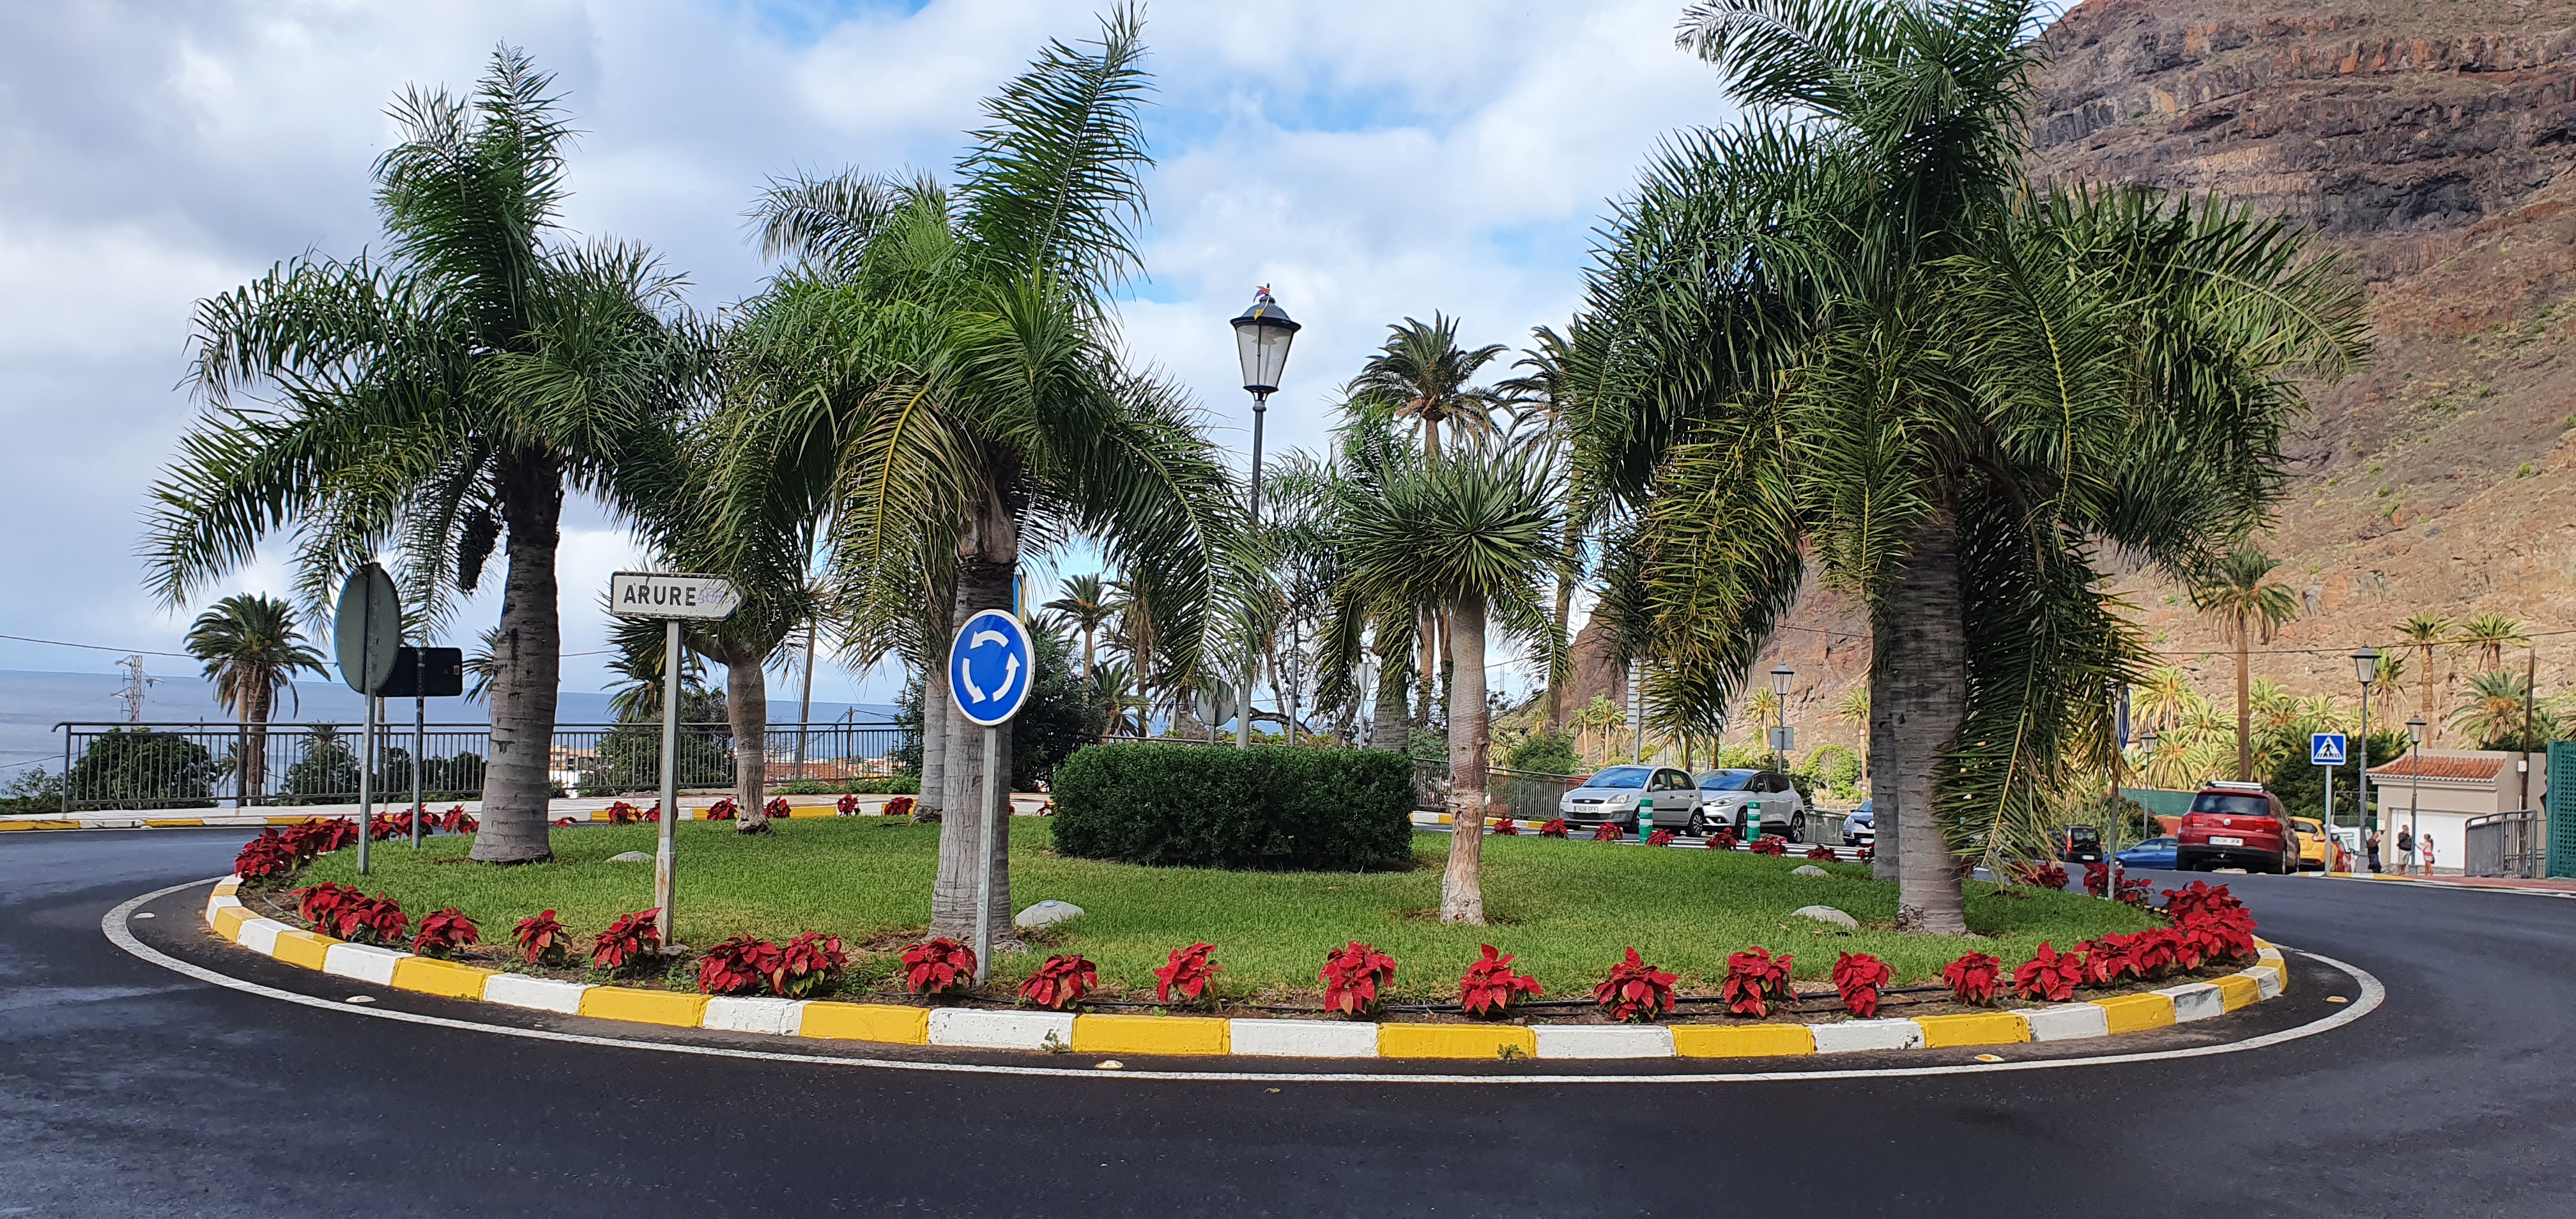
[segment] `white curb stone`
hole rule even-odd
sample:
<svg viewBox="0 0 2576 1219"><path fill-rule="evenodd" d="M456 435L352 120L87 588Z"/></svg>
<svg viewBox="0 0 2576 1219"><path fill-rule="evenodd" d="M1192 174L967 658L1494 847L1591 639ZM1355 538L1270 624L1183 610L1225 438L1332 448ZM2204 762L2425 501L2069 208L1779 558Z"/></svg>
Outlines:
<svg viewBox="0 0 2576 1219"><path fill-rule="evenodd" d="M210 897L205 910L205 920L211 924L220 910L227 908L238 908L244 904L236 897L229 894L221 894Z"/></svg>
<svg viewBox="0 0 2576 1219"><path fill-rule="evenodd" d="M1912 1020L1882 1019L1810 1025L1817 1054L1915 1048L1924 1044L1921 1027Z"/></svg>
<svg viewBox="0 0 2576 1219"><path fill-rule="evenodd" d="M794 1036L800 1033L805 1001L770 997L713 996L709 1000L700 1025L704 1029Z"/></svg>
<svg viewBox="0 0 2576 1219"><path fill-rule="evenodd" d="M324 972L335 975L385 986L391 986L396 962L412 954L370 945L340 943L330 946L324 958Z"/></svg>
<svg viewBox="0 0 2576 1219"><path fill-rule="evenodd" d="M1270 1019L1234 1019L1229 1021L1229 1046L1234 1055L1339 1058L1378 1057L1378 1027L1373 1023Z"/></svg>
<svg viewBox="0 0 2576 1219"><path fill-rule="evenodd" d="M2266 1000L2277 997L2281 993L2282 987L2279 973L2270 967L2256 966L2240 971L2243 975L2252 978L2258 986L2261 997Z"/></svg>
<svg viewBox="0 0 2576 1219"><path fill-rule="evenodd" d="M1075 1016L1070 1013L1023 1012L965 1009L936 1009L928 1015L928 1040L931 1045L976 1048L1039 1050L1047 1049L1050 1033L1056 1045L1071 1046Z"/></svg>
<svg viewBox="0 0 2576 1219"><path fill-rule="evenodd" d="M2019 1012L2030 1030L2034 1042L2069 1040L2109 1036L2108 1011L2093 1003L2075 1003Z"/></svg>
<svg viewBox="0 0 2576 1219"><path fill-rule="evenodd" d="M1536 1026L1536 1057L1554 1059L1667 1058L1677 1055L1671 1028L1658 1026L1542 1026Z"/></svg>
<svg viewBox="0 0 2576 1219"><path fill-rule="evenodd" d="M274 956L277 939L280 934L291 929L288 925L276 920L261 918L246 921L240 929L238 944L242 947L266 955Z"/></svg>
<svg viewBox="0 0 2576 1219"><path fill-rule="evenodd" d="M2171 998L2177 1023L2213 1018L2226 1014L2223 994L2216 985L2204 983L2192 983L2161 989L2155 992Z"/></svg>
<svg viewBox="0 0 2576 1219"><path fill-rule="evenodd" d="M583 984L510 973L496 973L485 980L483 998L488 1002L578 1016L582 994L589 988Z"/></svg>

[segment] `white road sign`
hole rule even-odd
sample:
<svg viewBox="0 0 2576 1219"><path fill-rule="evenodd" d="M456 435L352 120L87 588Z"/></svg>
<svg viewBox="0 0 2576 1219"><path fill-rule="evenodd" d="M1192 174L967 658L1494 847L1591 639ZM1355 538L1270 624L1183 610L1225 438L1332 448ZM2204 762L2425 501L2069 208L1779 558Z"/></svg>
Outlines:
<svg viewBox="0 0 2576 1219"><path fill-rule="evenodd" d="M613 572L610 590L611 612L621 618L719 620L729 617L742 600L737 590L726 580L718 576L678 573Z"/></svg>

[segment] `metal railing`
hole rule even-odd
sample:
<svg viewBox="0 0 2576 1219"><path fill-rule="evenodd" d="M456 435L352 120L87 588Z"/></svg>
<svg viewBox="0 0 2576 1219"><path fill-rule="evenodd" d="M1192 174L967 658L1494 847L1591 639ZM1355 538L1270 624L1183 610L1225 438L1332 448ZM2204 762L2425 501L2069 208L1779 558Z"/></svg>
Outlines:
<svg viewBox="0 0 2576 1219"><path fill-rule="evenodd" d="M360 725L341 724L118 723L57 723L64 736L63 811L343 804L358 798ZM895 773L899 755L917 744L908 730L892 726L821 722L770 724L764 737L768 783L835 782ZM490 727L482 724L435 724L416 735L409 725L380 726L375 788L390 801L409 800L416 756L424 801L479 798L490 753ZM650 794L660 782L660 725L653 723L556 725L549 750L549 776L568 795ZM683 788L725 788L735 783L734 739L728 724L681 724L677 771Z"/></svg>
<svg viewBox="0 0 2576 1219"><path fill-rule="evenodd" d="M2535 811L2515 811L2473 818L2465 824L2464 875L2470 877L2499 877L2537 879L2544 875L2546 821Z"/></svg>

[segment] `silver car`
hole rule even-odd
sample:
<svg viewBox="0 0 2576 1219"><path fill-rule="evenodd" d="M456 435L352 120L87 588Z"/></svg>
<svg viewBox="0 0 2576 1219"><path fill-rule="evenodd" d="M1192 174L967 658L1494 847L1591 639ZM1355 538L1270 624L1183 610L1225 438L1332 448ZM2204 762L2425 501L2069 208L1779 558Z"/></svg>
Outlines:
<svg viewBox="0 0 2576 1219"><path fill-rule="evenodd" d="M1699 773L1694 783L1703 799L1701 811L1691 824L1692 833L1704 833L1715 827L1730 827L1747 842L1767 834L1799 841L1805 828L1806 806L1788 776L1772 770L1719 769ZM1751 826L1751 809L1759 807L1760 827Z"/></svg>
<svg viewBox="0 0 2576 1219"><path fill-rule="evenodd" d="M1617 822L1626 833L1636 834L1640 800L1651 799L1653 807L1652 827L1682 832L1701 822L1701 795L1687 773L1676 768L1645 765L1622 765L1604 769L1561 797L1558 813L1572 827L1595 827L1604 822Z"/></svg>

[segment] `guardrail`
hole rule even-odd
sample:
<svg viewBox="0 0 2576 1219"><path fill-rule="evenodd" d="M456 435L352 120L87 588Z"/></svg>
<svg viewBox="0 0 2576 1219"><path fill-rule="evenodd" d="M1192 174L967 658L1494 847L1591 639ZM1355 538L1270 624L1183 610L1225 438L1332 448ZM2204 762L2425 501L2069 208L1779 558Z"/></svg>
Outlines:
<svg viewBox="0 0 2576 1219"><path fill-rule="evenodd" d="M62 811L235 807L350 803L358 797L360 724L116 723L57 723L64 735ZM480 796L490 751L490 727L483 724L435 724L416 734L410 726L381 725L374 788L389 801L409 801L416 766L426 801L472 799ZM913 734L895 726L825 722L770 724L764 742L770 783L807 780L827 782L890 774ZM659 784L660 724L557 724L550 746L549 773L566 794L615 795L652 792ZM724 788L735 783L734 736L729 724L680 724L679 783L688 788Z"/></svg>
<svg viewBox="0 0 2576 1219"><path fill-rule="evenodd" d="M2537 879L2544 875L2546 822L2538 812L2525 810L2471 818L2465 827L2463 875L2470 877L2495 877Z"/></svg>

